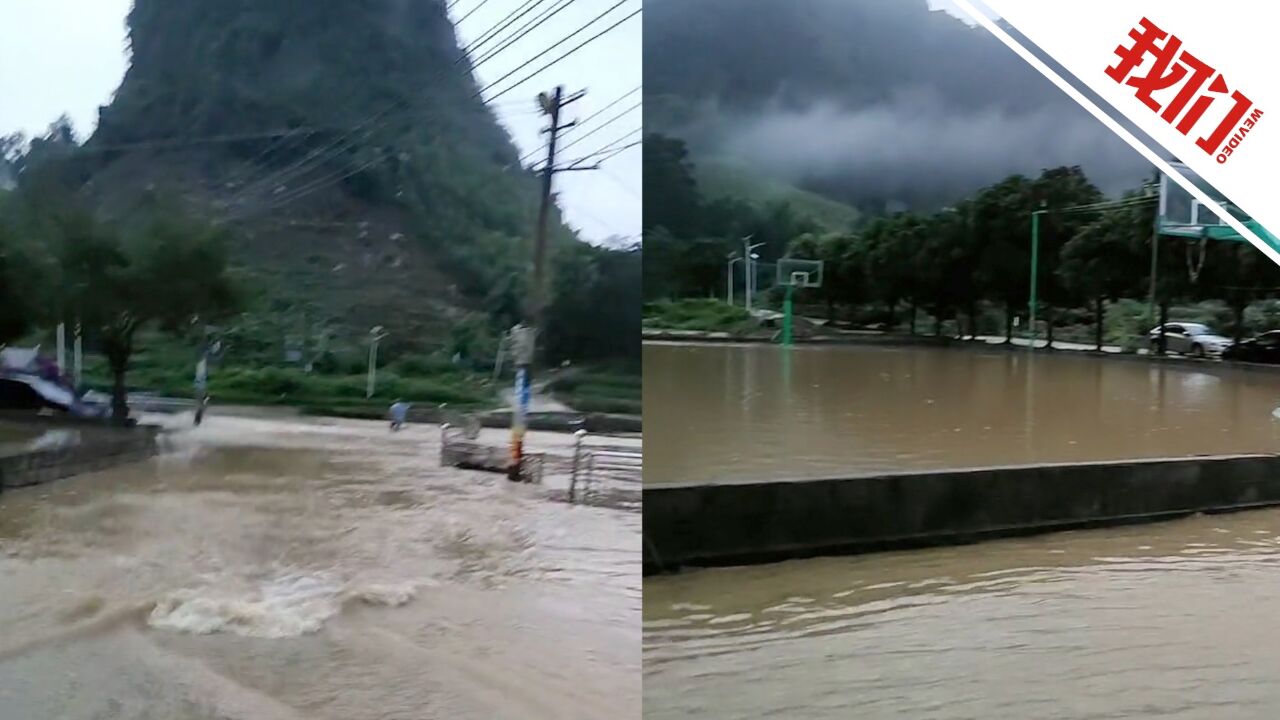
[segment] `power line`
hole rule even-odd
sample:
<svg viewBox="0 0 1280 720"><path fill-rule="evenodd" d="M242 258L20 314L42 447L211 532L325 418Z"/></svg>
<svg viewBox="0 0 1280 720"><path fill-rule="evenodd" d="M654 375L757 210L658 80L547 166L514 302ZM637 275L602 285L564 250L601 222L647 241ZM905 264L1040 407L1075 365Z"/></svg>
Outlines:
<svg viewBox="0 0 1280 720"><path fill-rule="evenodd" d="M611 152L619 144L631 137L642 132L642 128L637 128L633 130L590 153L578 158L570 163L568 167L577 167L587 160L600 155ZM626 149L640 143L638 141L621 149Z"/></svg>
<svg viewBox="0 0 1280 720"><path fill-rule="evenodd" d="M227 202L234 203L260 189L291 181L355 146L361 140L367 139L388 122L386 116L404 104L405 100L397 100L353 126L329 142L279 171L251 180ZM324 131L319 128L295 129L230 136L217 136L209 138L165 140L94 149L100 152L147 147L186 147L199 144L275 138L277 142L287 136L306 137ZM381 158L361 165L353 170L324 177L287 193L266 207L275 207L313 192L323 186L349 177L385 159ZM469 99L483 98L483 93L574 37L624 4L622 0L582 27L530 58L495 82L475 92ZM519 82L489 99L487 105L611 31L640 13L638 9L632 13L531 73ZM534 0L525 4L523 11L516 10L485 33L486 37L463 49L455 66L480 44L491 40L525 14L546 0ZM510 48L513 43L570 3L564 3L517 31L518 36L505 41L472 66L472 70ZM364 128L368 128L358 140L355 136ZM437 73L435 77L447 74L447 69Z"/></svg>
<svg viewBox="0 0 1280 720"><path fill-rule="evenodd" d="M465 14L465 15L455 22L455 25L459 25L464 22L476 12L485 6L490 0L480 0L480 2L473 8Z"/></svg>
<svg viewBox="0 0 1280 720"><path fill-rule="evenodd" d="M594 119L623 100L641 90L643 86L641 85L622 95L612 101L582 121L578 121L575 127L580 127L588 124ZM524 156L519 161L522 166L524 162L545 150L545 144L543 146L528 153Z"/></svg>
<svg viewBox="0 0 1280 720"><path fill-rule="evenodd" d="M596 155L602 155L608 152L608 154L595 161L595 167L590 169L599 169L604 164L636 146L644 145L644 141L638 140L634 142L629 142L613 151L601 150L575 161L568 169L580 169L582 161L592 158Z"/></svg>
<svg viewBox="0 0 1280 720"><path fill-rule="evenodd" d="M644 85L640 85L625 93L609 103L596 112L579 122L579 125L587 124L597 117L623 100L641 90Z"/></svg>
<svg viewBox="0 0 1280 720"><path fill-rule="evenodd" d="M278 138L300 132L302 129L277 130L254 133L221 135L198 138L175 138L102 146L80 146L76 152L83 153L104 153L140 149L152 149L181 148L199 145L229 143ZM310 127L307 132L318 132L318 130Z"/></svg>
<svg viewBox="0 0 1280 720"><path fill-rule="evenodd" d="M637 9L626 17L588 39L564 54L531 73L506 89L489 98L487 102L495 100L518 87L547 69L557 64L592 42L610 32L632 18L640 14L642 10ZM522 68L584 30L626 2L622 0L593 20L529 60ZM477 96L482 97L483 93L517 72L521 68L517 68L496 81L478 91Z"/></svg>
<svg viewBox="0 0 1280 720"><path fill-rule="evenodd" d="M347 149L356 146L355 134L363 128L378 121L399 108L406 101L402 99L393 102L381 110L374 113L330 142L310 152L301 159L290 164L273 175L269 173L255 182L246 184L229 202L234 202L242 196L270 186L293 180L336 157ZM437 71L431 78L433 80L444 76L453 71L481 41L477 41L463 48L452 66ZM513 21L517 16L518 9L496 24L483 34L488 38L495 29L509 18ZM385 125L385 121L372 126L365 134L364 139L371 137L374 131ZM526 5L527 9L544 0L531 0ZM479 65L472 65L471 71Z"/></svg>
<svg viewBox="0 0 1280 720"><path fill-rule="evenodd" d="M628 186L619 178L607 169L603 167L599 169L602 174L613 182L617 187L637 200L642 202L642 198L640 194Z"/></svg>
<svg viewBox="0 0 1280 720"><path fill-rule="evenodd" d="M268 145L264 150L248 161L250 169L238 171L223 179L222 186L229 186L251 177L257 171L268 173L271 171L258 162L264 159L274 151L280 150L296 141L298 138L310 136L314 131L300 132L279 137Z"/></svg>
<svg viewBox="0 0 1280 720"><path fill-rule="evenodd" d="M382 155L366 162L349 171L342 171L319 179L285 194L261 207L254 210L233 215L224 222L234 222L251 217L255 214L283 206L325 187L349 178L384 161L387 156Z"/></svg>
<svg viewBox="0 0 1280 720"><path fill-rule="evenodd" d="M304 157L301 161L287 167L272 178L266 178L253 187L265 187L272 184L277 184L302 175L359 142L351 139L345 141L340 136L338 139ZM498 82L532 63L532 62L580 32L611 12L626 1L622 1L581 28L525 62L502 78ZM349 135L353 138L355 131L384 117L405 101L401 100L393 103L356 126ZM619 22L528 76L526 80L550 67L621 24ZM471 68L473 70L494 57L500 52L510 47L514 41L506 41L482 60L473 64ZM526 3L525 11L518 14L514 14L509 24L545 0L539 0L533 3ZM477 41L468 46L460 56L459 62L481 42ZM366 132L365 138L370 137L380 126L385 125L385 121ZM487 88L483 88L472 95L470 99L483 98L483 93ZM236 200L240 194L247 194L251 188L247 187L232 200ZM449 71L440 71L437 77ZM637 14L638 10L622 22ZM326 152L329 156L323 157Z"/></svg>
<svg viewBox="0 0 1280 720"><path fill-rule="evenodd" d="M455 61L456 66L485 44L496 37L507 28L534 8L547 0L528 0L525 5L518 8L496 23L472 43Z"/></svg>
<svg viewBox="0 0 1280 720"><path fill-rule="evenodd" d="M272 204L263 209L270 209L303 196L333 182L336 182L351 176L376 163L381 162L382 158L370 162L348 173L343 174L335 178L321 180L304 187L285 197L285 201ZM585 41L566 53L526 78L526 80L576 52L591 42L606 34L641 12L637 10L608 28ZM624 4L625 0L610 8L610 9L564 39L547 49L552 49L596 22L601 18L606 16L618 7ZM639 143L639 141L629 146L623 147L598 162L602 163L619 153ZM522 67L527 65L547 52L546 51L526 61ZM484 89L480 89L472 98L482 96ZM636 130L629 134L634 134L640 130Z"/></svg>
<svg viewBox="0 0 1280 720"><path fill-rule="evenodd" d="M627 0L622 0L569 35L532 57L498 80L479 90L470 97L483 99L484 92L530 64L547 53L583 31L624 4ZM506 90L484 102L488 104L549 68L562 61L592 42L616 28L642 11L638 9L613 25L598 33L554 60L546 64ZM498 49L473 65L473 69L493 58L497 53L510 47L515 40L509 40ZM478 44L478 40L465 50L463 56ZM526 8L525 12L540 4L540 0Z"/></svg>
<svg viewBox="0 0 1280 720"><path fill-rule="evenodd" d="M565 145L563 149L567 149L581 142L613 124L641 106L643 101L636 103L603 124L597 127L584 135L580 136L573 141Z"/></svg>
<svg viewBox="0 0 1280 720"><path fill-rule="evenodd" d="M561 4L553 7L543 14L527 23L515 32L514 36L509 38L503 47L489 53L474 61L476 66L485 62L502 49L510 46L522 39L535 29L549 20L561 11L573 4L577 0L564 0Z"/></svg>

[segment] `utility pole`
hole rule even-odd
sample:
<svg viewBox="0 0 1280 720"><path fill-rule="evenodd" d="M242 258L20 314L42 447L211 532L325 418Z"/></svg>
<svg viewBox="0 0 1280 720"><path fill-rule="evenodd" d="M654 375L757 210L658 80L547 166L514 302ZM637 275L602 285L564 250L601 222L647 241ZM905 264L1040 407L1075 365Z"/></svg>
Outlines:
<svg viewBox="0 0 1280 720"><path fill-rule="evenodd" d="M513 402L511 457L508 473L509 480L519 481L523 478L524 452L523 444L531 395L531 375L536 352L537 333L543 326L545 267L547 251L548 227L553 199L553 180L558 171L555 164L559 137L562 132L574 126L574 122L561 124L561 113L566 106L582 98L585 93L580 92L566 98L563 86L557 86L552 92L539 94L538 101L543 113L549 117L549 126L543 131L549 135L547 160L542 172L542 194L532 254L525 320L512 329L512 346L516 372Z"/></svg>
<svg viewBox="0 0 1280 720"><path fill-rule="evenodd" d="M1037 341L1037 328L1036 324L1037 306L1038 274L1039 232L1040 216L1047 213L1042 200L1042 209L1034 211L1032 215L1031 248L1030 292L1029 305L1029 324L1030 336L1029 349L1034 349Z"/></svg>
<svg viewBox="0 0 1280 720"><path fill-rule="evenodd" d="M1158 170L1154 172L1158 202L1152 229L1151 242L1151 263L1148 311L1149 324L1154 325L1157 321L1156 307L1157 293L1158 251L1160 220L1165 211L1166 195L1163 189L1163 184L1167 182Z"/></svg>

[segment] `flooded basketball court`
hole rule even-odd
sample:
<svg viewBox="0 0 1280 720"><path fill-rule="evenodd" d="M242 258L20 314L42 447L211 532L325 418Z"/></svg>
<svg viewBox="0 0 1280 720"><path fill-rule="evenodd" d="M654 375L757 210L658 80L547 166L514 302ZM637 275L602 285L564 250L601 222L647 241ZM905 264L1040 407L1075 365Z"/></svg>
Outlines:
<svg viewBox="0 0 1280 720"><path fill-rule="evenodd" d="M572 718L637 717L640 709L640 515L558 502L543 488L508 483L503 477L439 467L439 430L421 425L392 435L382 423L211 417L198 429L175 434L154 461L0 494L0 718L154 718L186 720L300 718ZM540 449L573 443L570 436L534 434L528 444Z"/></svg>
<svg viewBox="0 0 1280 720"><path fill-rule="evenodd" d="M746 568L695 571L683 576L647 578L645 585L645 718L791 718L815 720L854 718L931 718L941 720L1000 718L1104 718L1267 719L1280 707L1280 625L1276 624L1273 599L1280 596L1280 510L1264 510L1116 529L1064 533L963 547L799 561Z"/></svg>
<svg viewBox="0 0 1280 720"><path fill-rule="evenodd" d="M900 718L1271 718L1279 705L1280 637L1268 598L1280 596L1280 510L1262 510L1127 527L1063 533L955 547L816 559L650 577L645 582L644 633L645 712L647 718ZM645 346L646 483L805 477L879 471L1276 451L1280 437L1272 412L1280 403L1280 375L1216 365L1162 367L1144 362L969 348L799 347L650 345Z"/></svg>
<svg viewBox="0 0 1280 720"><path fill-rule="evenodd" d="M715 346L645 344L644 400L648 439L645 457L646 483L810 477L903 470L1261 452L1280 450L1280 424L1271 415L1280 404L1280 374L1206 364L1204 369L1065 353L1048 355L998 349L860 346L836 347Z"/></svg>

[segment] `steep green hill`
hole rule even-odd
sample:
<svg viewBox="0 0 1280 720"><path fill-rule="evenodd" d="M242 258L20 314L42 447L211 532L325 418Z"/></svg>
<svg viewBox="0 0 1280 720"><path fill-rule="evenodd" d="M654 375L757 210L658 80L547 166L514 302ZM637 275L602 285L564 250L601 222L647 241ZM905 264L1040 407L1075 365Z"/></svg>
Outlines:
<svg viewBox="0 0 1280 720"><path fill-rule="evenodd" d="M101 109L99 128L86 145L78 175L82 191L105 216L127 222L151 203L180 203L185 210L234 226L240 239L235 261L252 275L263 299L258 313L335 328L335 336L357 338L374 324L387 327L396 346L429 349L440 344L453 325L471 315L506 323L521 293L527 251L537 212L538 182L518 163L518 153L490 110L476 98L477 88L442 3L401 0L312 0L303 8L295 3L242 0L137 0L128 20L132 64L111 103ZM292 131L283 136L184 144L183 139L250 136L276 130ZM554 242L566 247L574 238L556 219Z"/></svg>
<svg viewBox="0 0 1280 720"><path fill-rule="evenodd" d="M781 202L789 203L796 212L834 231L847 231L859 223L860 213L855 208L754 172L728 161L713 159L702 159L696 167L696 178L703 193L709 199L725 196L736 198L757 206Z"/></svg>

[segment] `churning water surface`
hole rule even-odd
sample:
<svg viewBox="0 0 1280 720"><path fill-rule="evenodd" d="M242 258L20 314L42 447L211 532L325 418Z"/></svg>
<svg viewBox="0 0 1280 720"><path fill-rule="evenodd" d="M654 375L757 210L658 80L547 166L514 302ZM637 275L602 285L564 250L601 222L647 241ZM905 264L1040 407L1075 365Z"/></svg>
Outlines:
<svg viewBox="0 0 1280 720"><path fill-rule="evenodd" d="M283 718L585 718L639 716L640 633L639 518L635 513L555 503L540 488L510 484L501 477L438 467L438 430L425 426L390 435L382 423L212 417L199 428L176 435L156 460L0 494L0 718L235 720ZM540 435L532 443L569 445L571 439Z"/></svg>

